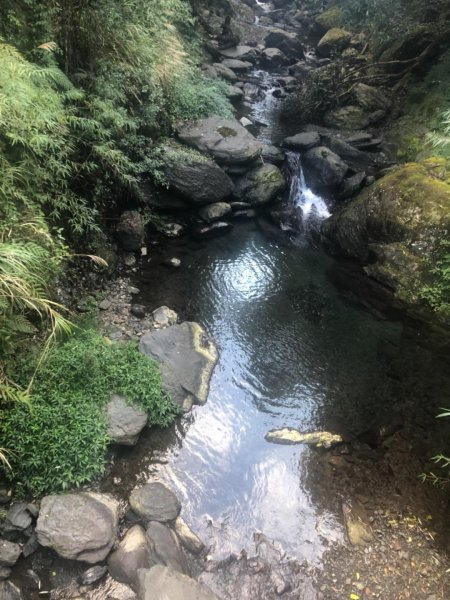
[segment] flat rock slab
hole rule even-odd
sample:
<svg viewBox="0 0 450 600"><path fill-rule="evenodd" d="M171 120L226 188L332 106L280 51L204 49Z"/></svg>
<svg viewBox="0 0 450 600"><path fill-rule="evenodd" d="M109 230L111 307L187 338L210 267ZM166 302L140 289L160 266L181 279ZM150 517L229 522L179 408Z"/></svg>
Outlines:
<svg viewBox="0 0 450 600"><path fill-rule="evenodd" d="M160 565L155 565L151 570L139 570L138 575L139 582L138 589L138 600L220 600L207 586L196 581L189 577L171 569Z"/></svg>
<svg viewBox="0 0 450 600"><path fill-rule="evenodd" d="M285 445L300 444L305 444L317 447L330 448L333 446L343 442L342 436L326 432L315 432L303 433L296 429L292 428L283 428L281 429L275 429L268 432L265 437L266 441Z"/></svg>
<svg viewBox="0 0 450 600"><path fill-rule="evenodd" d="M58 495L43 497L41 504L41 508L37 524L36 531L39 543L43 546L52 548L59 555L64 558L92 563L102 562L109 553L116 539L119 511L119 503L107 495L90 492L82 492L76 494Z"/></svg>
<svg viewBox="0 0 450 600"><path fill-rule="evenodd" d="M130 446L136 444L140 433L147 423L148 416L145 411L135 406L129 404L123 395L114 394L111 399L106 408L108 425L107 432L113 443Z"/></svg>
<svg viewBox="0 0 450 600"><path fill-rule="evenodd" d="M145 521L153 521L166 522L175 520L178 516L181 510L181 504L176 495L170 489L160 482L151 482L141 487L134 489L130 495L129 502L132 509L137 515Z"/></svg>
<svg viewBox="0 0 450 600"><path fill-rule="evenodd" d="M162 564L176 571L186 574L188 574L188 568L186 558L182 549L178 538L174 531L160 522L153 521L148 524L146 534L151 556L155 564Z"/></svg>
<svg viewBox="0 0 450 600"><path fill-rule="evenodd" d="M233 183L226 173L213 161L205 159L202 161L192 160L170 164L166 170L166 174L170 187L180 194L185 198L195 204L205 204L219 202L230 195L233 190Z"/></svg>
<svg viewBox="0 0 450 600"><path fill-rule="evenodd" d="M262 144L235 119L228 119L217 116L186 123L178 129L178 136L181 141L205 154L211 156L221 164L245 164L255 160L262 154Z"/></svg>
<svg viewBox="0 0 450 600"><path fill-rule="evenodd" d="M139 348L142 353L158 362L162 376L165 388L175 403L184 411L189 411L194 403L204 404L208 396L210 379L215 365L218 359L218 353L214 344L200 325L194 322L186 322L168 328L147 333L141 338Z"/></svg>
<svg viewBox="0 0 450 600"><path fill-rule="evenodd" d="M321 140L320 136L318 132L310 131L312 132L306 132L300 133L290 137L285 138L283 145L289 148L300 151L305 151L320 145Z"/></svg>

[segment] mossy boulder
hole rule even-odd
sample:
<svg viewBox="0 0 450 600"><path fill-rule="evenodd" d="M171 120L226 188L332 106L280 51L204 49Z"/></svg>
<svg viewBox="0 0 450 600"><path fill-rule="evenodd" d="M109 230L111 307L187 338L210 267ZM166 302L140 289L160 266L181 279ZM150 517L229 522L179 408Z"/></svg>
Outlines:
<svg viewBox="0 0 450 600"><path fill-rule="evenodd" d="M318 44L318 50L321 56L328 57L333 54L341 52L350 45L352 37L351 33L338 27L334 27L327 32L321 39Z"/></svg>
<svg viewBox="0 0 450 600"><path fill-rule="evenodd" d="M265 204L273 200L284 191L286 184L283 174L279 168L272 164L264 164L253 169L243 176L237 179L234 193L237 199L253 205Z"/></svg>
<svg viewBox="0 0 450 600"><path fill-rule="evenodd" d="M315 18L315 22L321 27L325 30L329 30L334 28L338 28L342 25L343 19L343 12L341 8L337 6L334 6L329 8L321 13Z"/></svg>
<svg viewBox="0 0 450 600"><path fill-rule="evenodd" d="M364 269L367 274L391 290L396 298L408 304L417 304L423 288L433 280L433 268L442 253L442 242L450 238L450 161L440 158L431 158L418 163L408 163L396 168L365 191L355 200L336 213L324 223L322 232L333 252L357 260L365 265Z"/></svg>

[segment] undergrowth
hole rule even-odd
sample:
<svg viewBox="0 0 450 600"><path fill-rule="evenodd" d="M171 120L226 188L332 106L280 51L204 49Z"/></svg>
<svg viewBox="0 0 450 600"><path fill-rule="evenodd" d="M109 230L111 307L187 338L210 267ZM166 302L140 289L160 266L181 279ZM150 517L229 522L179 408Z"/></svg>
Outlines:
<svg viewBox="0 0 450 600"><path fill-rule="evenodd" d="M112 344L93 330L87 330L72 336L66 341L53 347L45 363L37 373L29 404L15 403L1 409L0 432L0 447L8 448L8 459L12 469L2 466L4 476L14 482L18 493L37 495L65 490L92 480L104 471L108 443L105 407L113 392L125 395L130 402L139 405L148 412L150 425L167 426L173 421L177 413L177 408L163 389L161 377L157 364L140 353L134 343ZM20 371L16 377L27 379L32 365L28 363Z"/></svg>

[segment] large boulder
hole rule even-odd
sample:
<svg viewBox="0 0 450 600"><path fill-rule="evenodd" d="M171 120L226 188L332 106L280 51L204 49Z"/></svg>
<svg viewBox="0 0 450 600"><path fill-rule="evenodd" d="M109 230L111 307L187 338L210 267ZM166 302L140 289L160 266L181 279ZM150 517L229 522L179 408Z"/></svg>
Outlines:
<svg viewBox="0 0 450 600"><path fill-rule="evenodd" d="M124 396L114 394L106 407L107 421L107 434L113 443L130 446L136 444L140 433L147 423L148 416L145 411L129 403Z"/></svg>
<svg viewBox="0 0 450 600"><path fill-rule="evenodd" d="M249 70L253 66L251 62L239 60L237 59L230 58L222 60L221 64L226 67L234 71L241 72Z"/></svg>
<svg viewBox="0 0 450 600"><path fill-rule="evenodd" d="M276 48L282 51L284 54L290 58L298 58L303 56L303 50L301 42L296 34L280 29L272 29L265 38L265 42L266 48Z"/></svg>
<svg viewBox="0 0 450 600"><path fill-rule="evenodd" d="M219 77L231 83L234 83L238 81L238 77L234 71L229 67L221 63L213 63L212 68L215 71L216 77Z"/></svg>
<svg viewBox="0 0 450 600"><path fill-rule="evenodd" d="M332 28L322 37L318 44L318 50L322 57L329 57L334 54L340 52L349 46L353 35L351 33L339 28Z"/></svg>
<svg viewBox="0 0 450 600"><path fill-rule="evenodd" d="M233 190L233 183L229 177L217 164L200 153L173 143L160 146L165 166L165 175L171 188L188 200L195 204L203 204L219 202L230 195Z"/></svg>
<svg viewBox="0 0 450 600"><path fill-rule="evenodd" d="M303 152L320 145L321 139L319 133L315 131L307 131L285 138L283 142L283 145L288 148L299 151L299 152Z"/></svg>
<svg viewBox="0 0 450 600"><path fill-rule="evenodd" d="M41 545L52 549L63 558L91 563L95 563L103 561L109 553L115 542L117 531L119 508L119 503L109 496L91 492L81 492L72 494L48 496L43 498L36 528L37 538Z"/></svg>
<svg viewBox="0 0 450 600"><path fill-rule="evenodd" d="M181 517L178 517L174 524L175 531L182 545L190 552L196 555L201 553L205 549L205 545L202 541Z"/></svg>
<svg viewBox="0 0 450 600"><path fill-rule="evenodd" d="M152 482L133 490L130 496L129 501L131 508L136 515L146 522L151 521L165 522L174 521L178 516L181 510L181 505L176 495L168 488L163 484L159 482Z"/></svg>
<svg viewBox="0 0 450 600"><path fill-rule="evenodd" d="M266 48L262 53L261 57L264 63L270 67L276 68L286 64L289 61L283 51L277 48Z"/></svg>
<svg viewBox="0 0 450 600"><path fill-rule="evenodd" d="M340 157L352 170L356 172L369 169L372 167L380 168L386 165L388 161L387 157L381 152L366 152L357 148L333 134L323 134L321 137L322 143Z"/></svg>
<svg viewBox="0 0 450 600"><path fill-rule="evenodd" d="M174 532L165 525L159 522L153 521L148 524L146 535L151 555L155 564L162 564L176 571L186 574L188 574L188 568L186 559L177 536Z"/></svg>
<svg viewBox="0 0 450 600"><path fill-rule="evenodd" d="M306 152L303 158L303 163L305 172L305 176L309 185L316 187L335 187L340 185L344 179L348 169L348 165L336 154L331 150L323 146L319 146Z"/></svg>
<svg viewBox="0 0 450 600"><path fill-rule="evenodd" d="M165 387L174 402L184 411L190 410L194 403L202 404L206 402L209 390L209 382L215 365L218 359L218 353L214 344L200 325L193 322L186 322L179 325L174 325L165 329L146 333L140 340L139 348L142 353L157 361L159 365Z"/></svg>
<svg viewBox="0 0 450 600"><path fill-rule="evenodd" d="M327 127L348 130L357 130L364 129L370 125L370 119L367 112L358 106L350 105L349 106L341 107L328 111L324 117L324 122Z"/></svg>
<svg viewBox="0 0 450 600"><path fill-rule="evenodd" d="M235 187L235 196L240 200L248 203L252 205L264 204L276 198L285 189L286 183L285 179L280 169L272 164L265 164L251 170L245 175L237 180Z"/></svg>
<svg viewBox="0 0 450 600"><path fill-rule="evenodd" d="M138 600L219 600L217 596L206 586L183 574L161 565L157 565L148 570L139 570L138 575L139 580L138 591Z"/></svg>
<svg viewBox="0 0 450 600"><path fill-rule="evenodd" d="M221 164L229 165L238 164L244 164L254 161L261 155L262 145L236 120L214 116L209 118L183 124L178 130L178 136L180 140L203 153L211 156Z"/></svg>
<svg viewBox="0 0 450 600"><path fill-rule="evenodd" d="M0 584L0 596L1 600L22 600L22 595L20 589L15 586L12 582L8 581L2 581Z"/></svg>
<svg viewBox="0 0 450 600"><path fill-rule="evenodd" d="M360 106L369 113L380 110L386 112L390 110L392 103L387 93L378 88L362 83L357 83L353 88L351 94L356 104Z"/></svg>
<svg viewBox="0 0 450 600"><path fill-rule="evenodd" d="M138 525L133 525L121 541L117 549L108 557L108 568L111 575L115 580L130 585L134 590L137 586L137 574L139 569L150 569L155 563L151 560L150 552L145 533L142 527Z"/></svg>
<svg viewBox="0 0 450 600"><path fill-rule="evenodd" d="M130 252L135 252L140 250L144 242L145 236L145 228L143 219L141 215L138 211L133 210L123 212L116 227L116 237L119 244L123 250Z"/></svg>
<svg viewBox="0 0 450 600"><path fill-rule="evenodd" d="M358 260L365 265L366 273L392 291L398 299L409 304L416 303L423 287L433 281L432 267L445 250L440 241L447 239L450 228L450 165L443 159L429 159L420 163L411 163L400 166L368 188L355 200L330 217L323 225L323 234L332 251L341 255Z"/></svg>

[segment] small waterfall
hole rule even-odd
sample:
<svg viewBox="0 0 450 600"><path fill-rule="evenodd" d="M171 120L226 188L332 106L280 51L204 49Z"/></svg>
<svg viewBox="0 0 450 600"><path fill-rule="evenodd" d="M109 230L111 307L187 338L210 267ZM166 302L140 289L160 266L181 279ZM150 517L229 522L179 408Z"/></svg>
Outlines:
<svg viewBox="0 0 450 600"><path fill-rule="evenodd" d="M302 222L305 231L318 230L322 221L330 216L330 213L325 200L316 194L307 186L302 168L300 155L295 153L289 153L288 157L288 161L290 176L289 203L297 208L301 213Z"/></svg>

